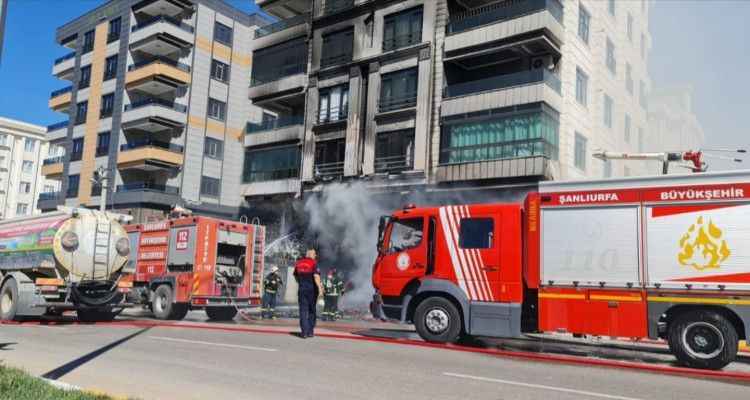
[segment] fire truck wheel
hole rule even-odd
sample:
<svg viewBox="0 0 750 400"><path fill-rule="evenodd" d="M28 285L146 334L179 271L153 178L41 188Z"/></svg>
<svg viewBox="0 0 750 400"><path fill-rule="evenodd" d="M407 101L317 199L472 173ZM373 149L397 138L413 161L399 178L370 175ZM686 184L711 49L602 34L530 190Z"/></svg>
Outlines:
<svg viewBox="0 0 750 400"><path fill-rule="evenodd" d="M696 368L717 370L734 361L737 353L739 340L737 332L733 325L722 314L709 310L697 310L681 314L670 324L668 335L669 346L680 363L689 367Z"/></svg>
<svg viewBox="0 0 750 400"><path fill-rule="evenodd" d="M216 321L226 321L234 319L237 313L237 309L233 307L206 307L205 311L209 319Z"/></svg>
<svg viewBox="0 0 750 400"><path fill-rule="evenodd" d="M15 319L18 306L18 301L19 297L17 284L14 278L9 278L2 286L0 289L0 320L10 321Z"/></svg>
<svg viewBox="0 0 750 400"><path fill-rule="evenodd" d="M459 311L451 301L441 297L430 297L421 302L417 307L415 314L415 327L420 336L425 340L430 342L445 343L453 342L457 340L462 330L462 324Z"/></svg>
<svg viewBox="0 0 750 400"><path fill-rule="evenodd" d="M174 300L172 289L169 285L164 284L159 286L158 286L154 293L152 304L152 310L154 315L157 319L164 320L177 319L178 315L181 310L179 310L179 306L172 301ZM185 312L188 310L185 306ZM183 314L179 319L185 315Z"/></svg>

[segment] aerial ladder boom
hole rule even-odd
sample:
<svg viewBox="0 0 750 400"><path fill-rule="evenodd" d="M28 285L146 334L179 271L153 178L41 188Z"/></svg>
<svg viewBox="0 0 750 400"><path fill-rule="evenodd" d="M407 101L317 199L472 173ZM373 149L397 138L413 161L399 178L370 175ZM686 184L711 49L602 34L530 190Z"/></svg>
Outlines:
<svg viewBox="0 0 750 400"><path fill-rule="evenodd" d="M742 159L713 155L703 153L707 150L674 152L631 153L619 152L614 152L603 150L598 150L593 153L593 157L604 161L613 160L628 160L651 161L658 161L662 162L662 174L669 174L669 163L684 162L688 164L679 164L679 166L690 169L695 173L707 171L708 165L703 161L703 157L706 156L738 162L742 162ZM711 151L746 153L746 150L741 149L737 150L720 149L710 150Z"/></svg>

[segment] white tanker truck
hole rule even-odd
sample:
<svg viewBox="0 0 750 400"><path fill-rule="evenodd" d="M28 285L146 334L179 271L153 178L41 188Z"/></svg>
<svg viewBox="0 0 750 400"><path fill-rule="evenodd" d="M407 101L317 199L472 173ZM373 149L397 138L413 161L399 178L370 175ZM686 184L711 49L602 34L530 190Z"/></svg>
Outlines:
<svg viewBox="0 0 750 400"><path fill-rule="evenodd" d="M57 211L26 217L0 221L0 320L13 320L44 315L58 315L67 310L76 310L79 320L88 321L112 320L126 305L124 299L132 286L132 282L122 280L122 270L128 259L130 244L127 234L122 225L130 220L130 216L81 208L59 207Z"/></svg>

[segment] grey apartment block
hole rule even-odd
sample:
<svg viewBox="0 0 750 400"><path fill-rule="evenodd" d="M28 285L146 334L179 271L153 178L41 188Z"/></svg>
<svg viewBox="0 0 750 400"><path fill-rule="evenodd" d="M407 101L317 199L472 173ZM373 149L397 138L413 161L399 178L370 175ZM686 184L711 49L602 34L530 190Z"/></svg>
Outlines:
<svg viewBox="0 0 750 400"><path fill-rule="evenodd" d="M241 184L246 122L260 112L246 97L251 64L252 29L269 23L260 16L247 14L220 0L112 0L57 28L56 42L72 50L55 61L51 73L70 85L51 94L49 107L68 116L67 120L50 126L48 136L52 145L65 150L51 161L61 164L59 168L47 167L61 183L60 193L46 193L44 204L50 209L62 204L96 207L101 201L101 188L89 182L94 170L103 166L110 176L107 202L112 208L131 213L144 220L161 215L177 204L211 215L236 216L242 201Z"/></svg>

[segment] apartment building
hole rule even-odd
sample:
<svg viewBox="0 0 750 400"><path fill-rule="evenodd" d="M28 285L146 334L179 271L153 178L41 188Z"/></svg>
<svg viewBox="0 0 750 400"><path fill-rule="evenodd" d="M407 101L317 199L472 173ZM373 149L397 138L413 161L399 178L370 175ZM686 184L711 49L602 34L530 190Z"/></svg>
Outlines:
<svg viewBox="0 0 750 400"><path fill-rule="evenodd" d="M254 63L249 99L264 111L261 120L248 123L243 192L249 203L261 205L269 199L290 199L319 190L329 183L357 179L377 191L405 192L413 189L433 191L507 187L541 180L630 175L649 171L644 166L622 162L602 162L590 156L596 148L629 152L641 148L646 137L648 92L651 84L646 65L651 40L648 28L648 5L645 0L461 0L256 0L256 4L279 21L256 29L252 44Z"/></svg>
<svg viewBox="0 0 750 400"><path fill-rule="evenodd" d="M38 213L37 202L41 193L56 190L59 184L54 181L46 180L43 176L44 167L42 161L47 156L48 144L45 136L47 128L7 118L0 117L0 220Z"/></svg>
<svg viewBox="0 0 750 400"><path fill-rule="evenodd" d="M112 0L58 28L56 34L57 43L70 49L70 53L53 61L52 74L68 84L50 94L49 107L67 116L65 120L49 127L49 136L53 150L45 165L47 177L61 181L60 191L43 195L39 207L51 210L60 204L95 207L101 202L102 187L92 180L95 171L103 167L109 177L106 203L113 209L133 214L137 220L143 221L162 214L177 204L207 214L228 216L237 215L242 201L240 186L244 152L245 122L260 117L246 97L251 63L251 45L254 26L267 24L261 17L244 13L219 0Z"/></svg>

